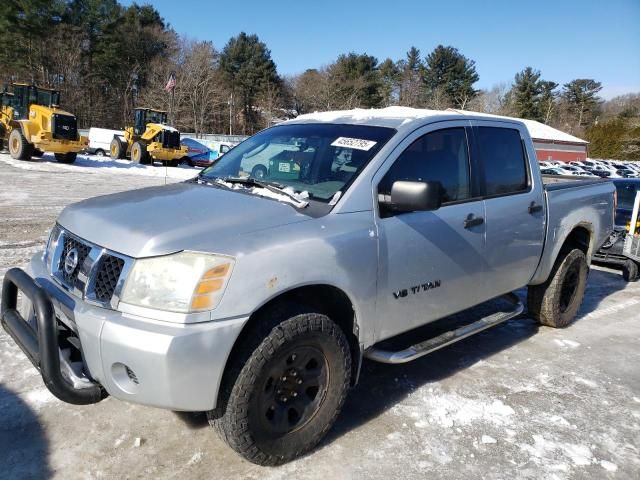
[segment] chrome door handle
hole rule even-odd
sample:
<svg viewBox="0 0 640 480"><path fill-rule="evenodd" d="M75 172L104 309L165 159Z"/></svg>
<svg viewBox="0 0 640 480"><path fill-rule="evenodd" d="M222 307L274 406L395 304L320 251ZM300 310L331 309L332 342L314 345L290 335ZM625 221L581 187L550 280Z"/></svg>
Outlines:
<svg viewBox="0 0 640 480"><path fill-rule="evenodd" d="M543 210L543 206L539 204L535 204L537 203L534 201L532 201L529 206L528 208L528 212L529 214L533 214L539 212Z"/></svg>
<svg viewBox="0 0 640 480"><path fill-rule="evenodd" d="M477 226L481 225L485 222L483 217L474 217L474 215L470 213L464 221L464 228L467 229Z"/></svg>

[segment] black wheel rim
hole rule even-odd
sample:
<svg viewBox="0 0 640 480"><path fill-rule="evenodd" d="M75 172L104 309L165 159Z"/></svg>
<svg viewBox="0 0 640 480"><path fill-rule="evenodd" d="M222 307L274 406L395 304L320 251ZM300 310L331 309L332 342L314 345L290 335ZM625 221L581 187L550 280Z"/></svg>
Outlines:
<svg viewBox="0 0 640 480"><path fill-rule="evenodd" d="M575 298L578 288L580 273L580 268L579 263L575 262L568 268L561 288L560 297L560 309L562 313L566 312L572 304Z"/></svg>
<svg viewBox="0 0 640 480"><path fill-rule="evenodd" d="M275 438L292 432L300 428L310 421L317 413L325 397L329 380L329 370L327 361L323 352L317 348L310 346L296 346L279 355L268 364L258 391L257 413L260 419L267 437Z"/></svg>

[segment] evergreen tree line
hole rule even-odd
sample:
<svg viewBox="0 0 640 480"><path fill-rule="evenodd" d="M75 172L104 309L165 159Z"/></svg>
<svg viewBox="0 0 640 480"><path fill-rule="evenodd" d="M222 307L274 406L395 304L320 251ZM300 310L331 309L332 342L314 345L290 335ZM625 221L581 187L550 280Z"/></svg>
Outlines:
<svg viewBox="0 0 640 480"><path fill-rule="evenodd" d="M413 46L401 60L386 59L381 62L373 56L351 52L343 54L330 64L288 77L280 76L267 46L257 36L242 33L232 38L219 51L212 43L180 37L152 6L133 4L125 8L115 0L6 0L0 12L0 81L32 81L61 90L63 107L78 115L81 127L97 126L118 129L131 123L133 106L146 106L171 110L171 120L181 131L250 134L282 119L309 112L335 109L372 108L394 105L439 109L456 108L537 120L591 141L590 152L592 157L640 159L640 94L630 94L604 102L598 95L603 86L594 79L575 79L563 85L543 78L539 70L528 67L515 74L513 80L485 90L474 88L479 79L475 62L453 47L440 45L424 56ZM163 88L172 72L177 77L173 100Z"/></svg>

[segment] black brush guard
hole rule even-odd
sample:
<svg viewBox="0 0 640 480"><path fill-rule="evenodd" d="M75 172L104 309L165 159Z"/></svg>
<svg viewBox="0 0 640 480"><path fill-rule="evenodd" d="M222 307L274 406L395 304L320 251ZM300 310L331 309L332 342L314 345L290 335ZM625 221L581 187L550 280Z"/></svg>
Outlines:
<svg viewBox="0 0 640 480"><path fill-rule="evenodd" d="M46 291L35 283L33 279L25 272L18 268L12 268L6 272L3 283L1 303L1 323L4 328L40 372L46 386L52 394L62 401L73 404L82 405L97 403L108 395L98 383L92 382L89 386L81 388L74 387L62 374L60 360L60 350L58 342L58 329L53 305ZM32 301L38 328L36 330L21 316L17 309L18 290Z"/></svg>

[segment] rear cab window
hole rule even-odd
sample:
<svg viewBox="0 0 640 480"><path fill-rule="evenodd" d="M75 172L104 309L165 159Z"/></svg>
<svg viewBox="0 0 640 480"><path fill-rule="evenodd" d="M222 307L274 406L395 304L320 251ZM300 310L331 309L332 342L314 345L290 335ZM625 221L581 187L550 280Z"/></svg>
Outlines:
<svg viewBox="0 0 640 480"><path fill-rule="evenodd" d="M474 129L478 154L484 178L484 197L490 197L508 195L527 192L530 188L530 179L528 163L520 133L517 129L512 128L479 126Z"/></svg>

